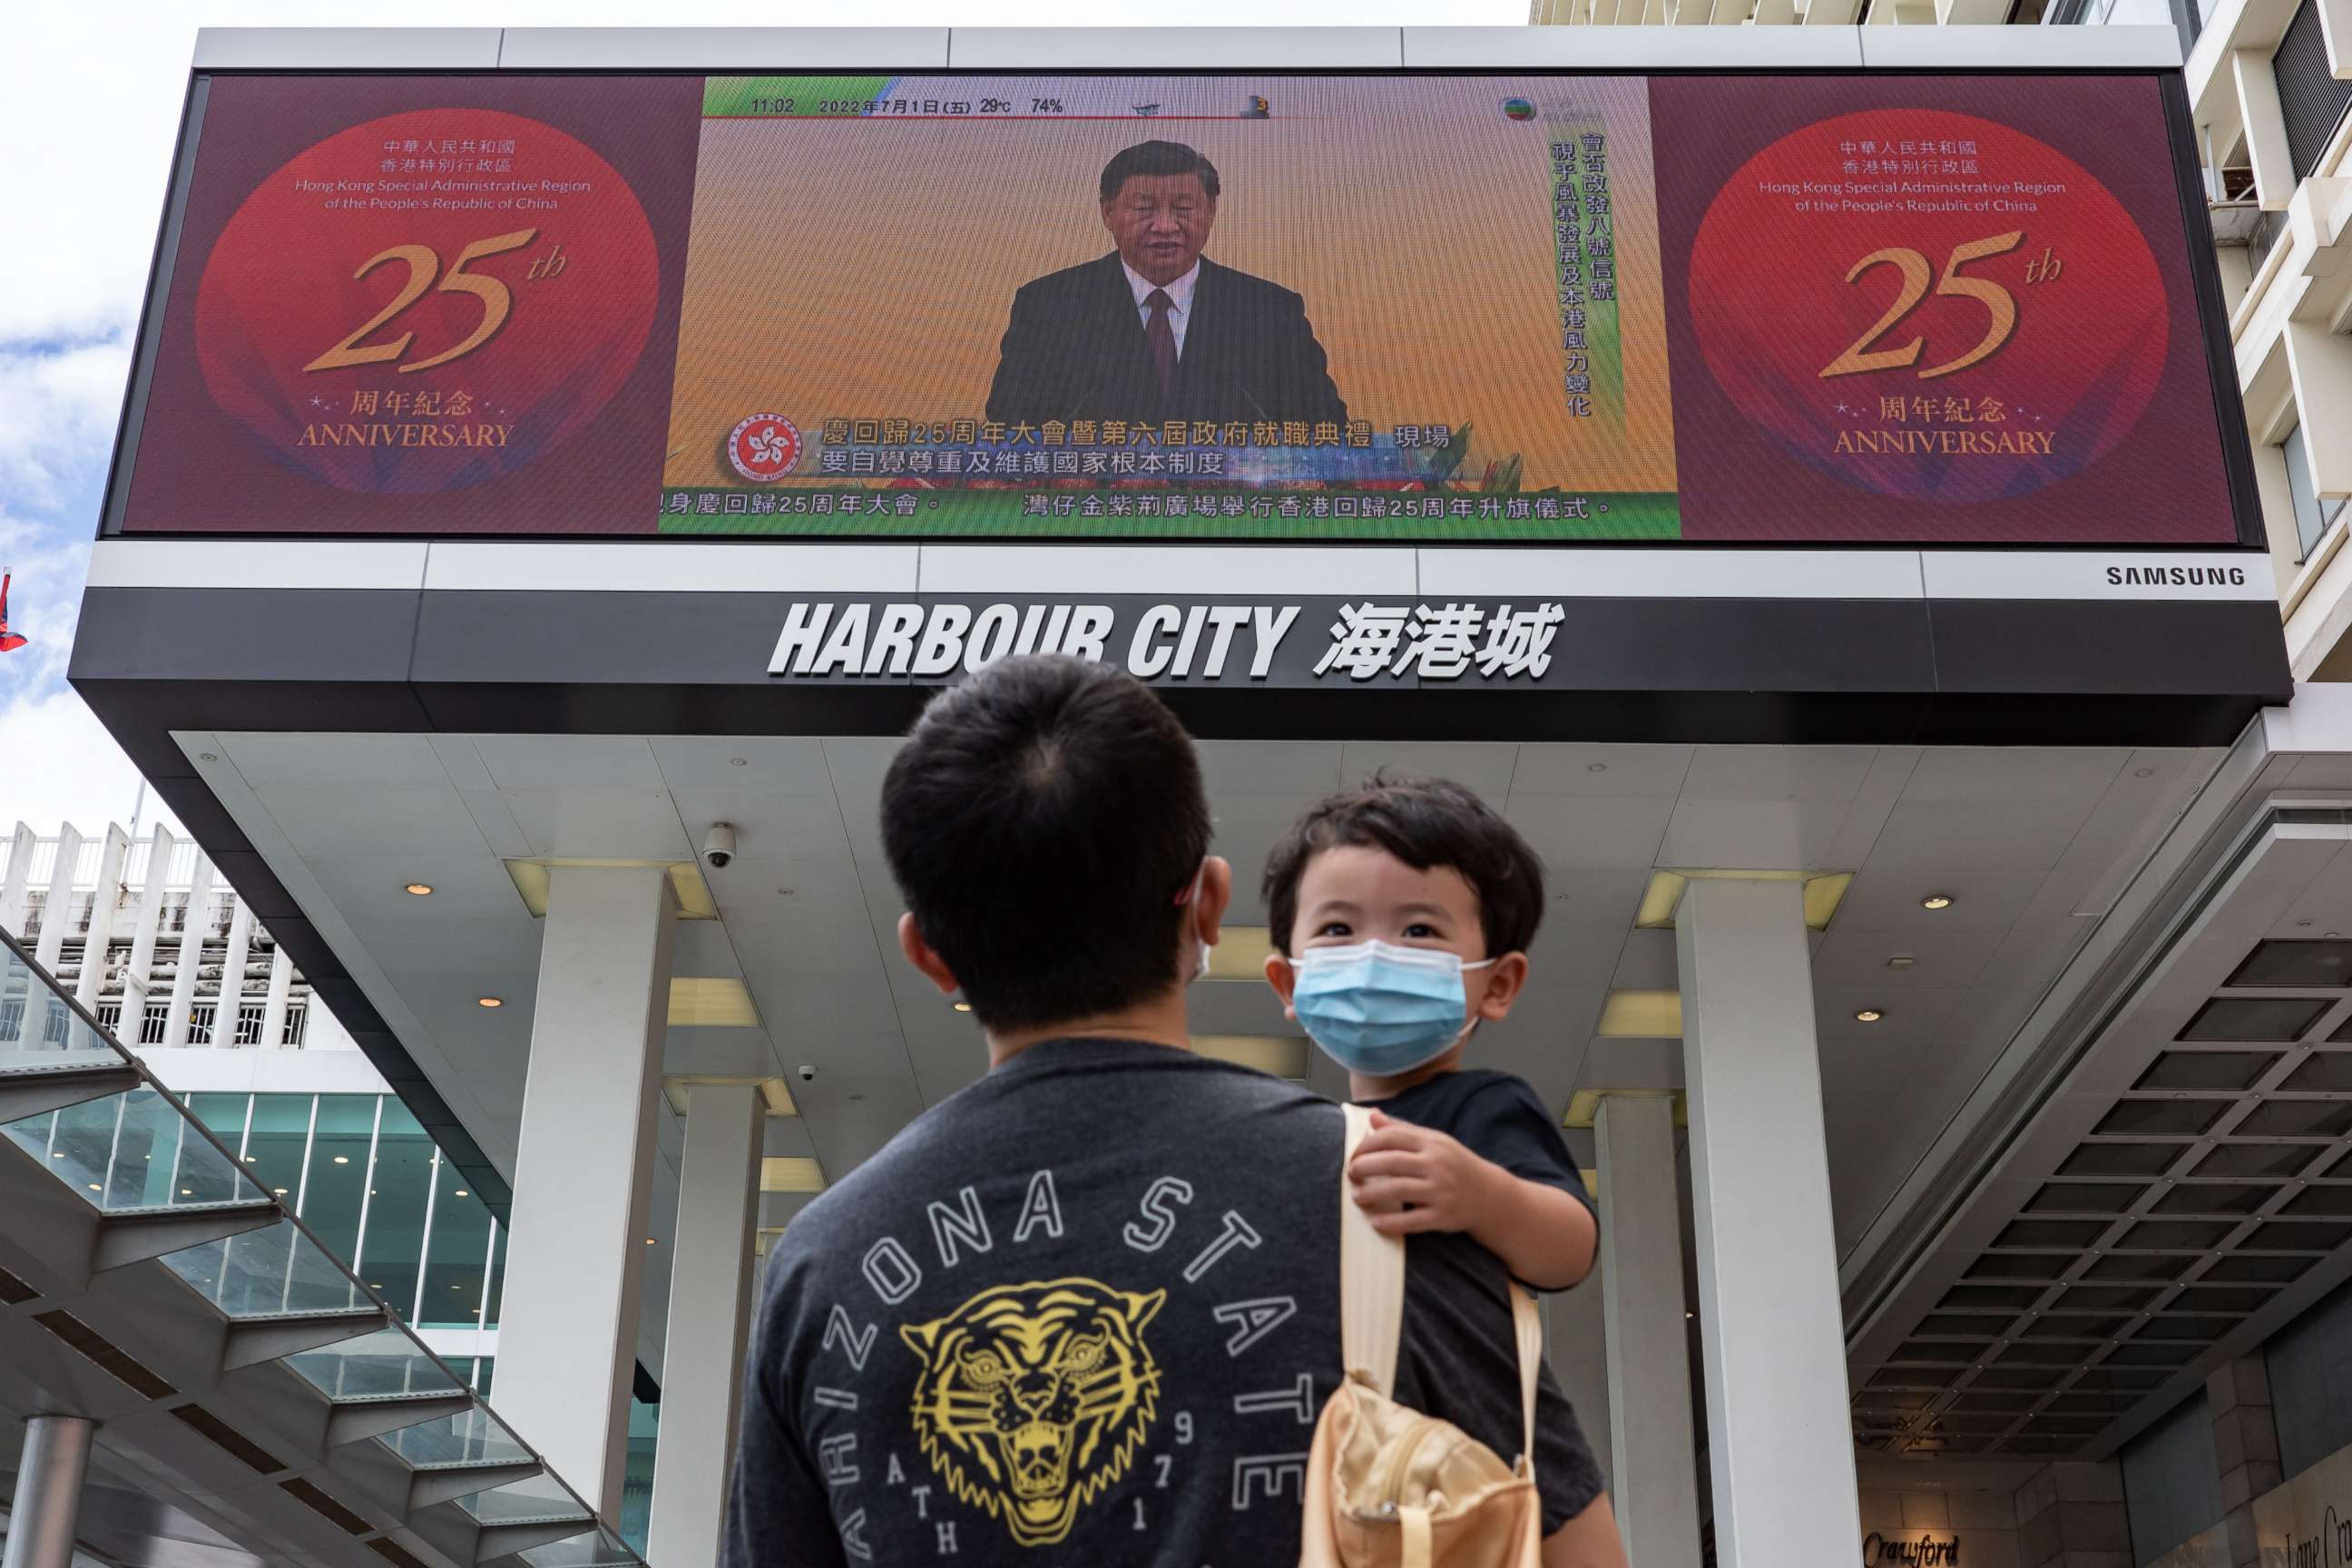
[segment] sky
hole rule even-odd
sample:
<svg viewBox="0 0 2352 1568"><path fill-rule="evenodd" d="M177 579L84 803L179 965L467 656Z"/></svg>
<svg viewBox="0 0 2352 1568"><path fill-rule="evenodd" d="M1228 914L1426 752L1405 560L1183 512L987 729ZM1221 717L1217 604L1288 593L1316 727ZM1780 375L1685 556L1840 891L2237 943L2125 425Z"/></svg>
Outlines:
<svg viewBox="0 0 2352 1568"><path fill-rule="evenodd" d="M68 819L88 829L131 817L141 784L135 770L64 679L87 566L197 26L325 26L352 14L346 6L226 0L93 0L15 6L0 28L0 209L9 216L0 258L0 565L15 574L9 621L31 644L0 658L0 834L22 819L46 834ZM897 26L1320 25L1522 24L1526 0L1189 0L1180 13L1133 0L898 0L887 18ZM656 11L637 0L406 0L397 12L406 26L663 25L869 25L878 18L867 0L808 0L791 9L735 0L668 0Z"/></svg>

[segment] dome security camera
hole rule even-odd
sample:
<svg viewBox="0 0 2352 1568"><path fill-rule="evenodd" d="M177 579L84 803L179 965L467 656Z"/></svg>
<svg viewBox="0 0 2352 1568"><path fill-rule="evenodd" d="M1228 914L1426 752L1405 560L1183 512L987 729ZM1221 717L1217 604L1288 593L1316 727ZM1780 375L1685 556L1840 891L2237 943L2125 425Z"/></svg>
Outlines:
<svg viewBox="0 0 2352 1568"><path fill-rule="evenodd" d="M736 833L733 825L724 822L713 823L707 834L703 845L703 856L712 868L720 869L729 866L736 856Z"/></svg>

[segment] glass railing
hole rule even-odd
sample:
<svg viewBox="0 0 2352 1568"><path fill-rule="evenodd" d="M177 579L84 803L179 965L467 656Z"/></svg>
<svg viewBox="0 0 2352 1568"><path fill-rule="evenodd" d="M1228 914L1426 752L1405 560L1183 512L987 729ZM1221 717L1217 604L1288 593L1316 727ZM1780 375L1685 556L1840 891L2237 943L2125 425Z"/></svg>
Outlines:
<svg viewBox="0 0 2352 1568"><path fill-rule="evenodd" d="M643 1568L642 1561L562 1479L544 1470L518 1481L513 1469L538 1458L468 1386L220 1142L64 993L5 932L0 932L0 1107L12 1089L28 1089L52 1108L0 1122L0 1137L98 1212L110 1226L176 1225L209 1212L231 1225L252 1215L236 1234L169 1251L155 1259L232 1325L352 1314L355 1337L276 1358L331 1405L352 1410L422 1398L433 1401L425 1416L366 1437L416 1473L440 1477L478 1466L499 1483L465 1493L436 1488L435 1507L458 1510L485 1531L518 1529L534 1540L519 1553L533 1568ZM81 1076L88 1099L66 1081Z"/></svg>

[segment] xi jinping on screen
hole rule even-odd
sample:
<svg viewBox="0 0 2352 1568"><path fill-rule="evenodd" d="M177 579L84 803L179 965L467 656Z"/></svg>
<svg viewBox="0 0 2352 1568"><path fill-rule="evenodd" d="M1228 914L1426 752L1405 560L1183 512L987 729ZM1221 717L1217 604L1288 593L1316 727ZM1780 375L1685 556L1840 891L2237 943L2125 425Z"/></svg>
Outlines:
<svg viewBox="0 0 2352 1568"><path fill-rule="evenodd" d="M1202 257L1216 215L1221 183L1213 164L1189 145L1152 140L1118 152L1104 168L1099 184L1100 217L1118 245L1110 255L1037 279L1017 289L985 411L990 420L1010 425L1093 419L1345 423L1348 416L1298 293Z"/></svg>

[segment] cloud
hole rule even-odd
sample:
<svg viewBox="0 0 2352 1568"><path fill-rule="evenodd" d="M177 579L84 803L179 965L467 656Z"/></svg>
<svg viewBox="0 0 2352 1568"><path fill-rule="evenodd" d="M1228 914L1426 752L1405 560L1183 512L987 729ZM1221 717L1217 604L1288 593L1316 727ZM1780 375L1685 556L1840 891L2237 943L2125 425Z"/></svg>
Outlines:
<svg viewBox="0 0 2352 1568"><path fill-rule="evenodd" d="M0 833L9 832L19 819L44 834L54 833L58 824L68 821L87 831L100 829L109 819L129 822L142 781L136 769L77 694L66 689L40 698L17 698L0 707L0 758L9 759L0 773ZM162 818L179 826L151 788L142 825Z"/></svg>

